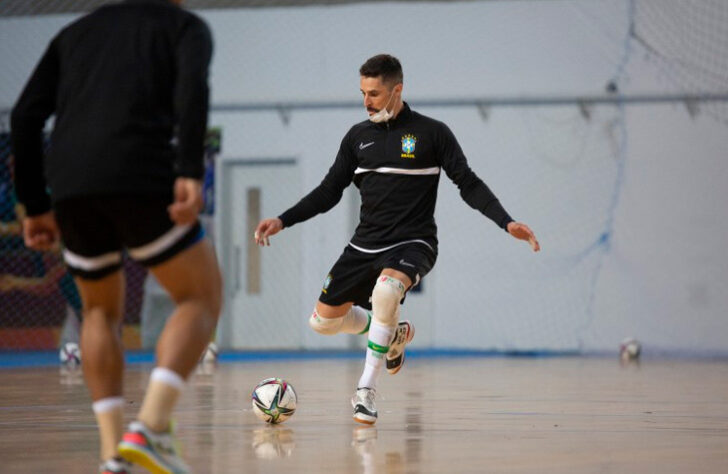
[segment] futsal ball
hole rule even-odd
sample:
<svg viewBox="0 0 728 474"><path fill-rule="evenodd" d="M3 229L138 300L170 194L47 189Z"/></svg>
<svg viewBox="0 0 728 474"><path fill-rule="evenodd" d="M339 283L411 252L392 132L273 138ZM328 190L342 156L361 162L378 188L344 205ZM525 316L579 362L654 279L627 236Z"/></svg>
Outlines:
<svg viewBox="0 0 728 474"><path fill-rule="evenodd" d="M81 352L80 348L78 344L74 342L66 342L61 348L59 352L59 359L61 364L68 367L76 367L80 366L81 362Z"/></svg>
<svg viewBox="0 0 728 474"><path fill-rule="evenodd" d="M635 338L629 337L623 340L620 345L620 357L624 360L634 360L640 357L641 349L641 344Z"/></svg>
<svg viewBox="0 0 728 474"><path fill-rule="evenodd" d="M255 388L252 393L252 403L253 411L258 418L268 423L274 424L281 423L289 418L294 414L297 404L297 397L292 385L280 378L269 378L260 382Z"/></svg>
<svg viewBox="0 0 728 474"><path fill-rule="evenodd" d="M218 357L218 348L215 342L210 342L200 358L200 362L208 364L216 362Z"/></svg>

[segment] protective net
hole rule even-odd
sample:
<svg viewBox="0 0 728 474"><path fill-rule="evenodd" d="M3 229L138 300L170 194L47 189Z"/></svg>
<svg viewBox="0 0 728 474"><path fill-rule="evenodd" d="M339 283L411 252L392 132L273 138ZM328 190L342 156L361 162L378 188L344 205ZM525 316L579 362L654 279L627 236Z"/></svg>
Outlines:
<svg viewBox="0 0 728 474"><path fill-rule="evenodd" d="M677 92L700 96L723 96L722 100L707 100L688 104L694 114L699 108L724 123L728 123L728 42L728 6L724 0L685 0L645 1L639 0L634 3L632 36L646 54L646 58L657 68L658 77L666 82Z"/></svg>
<svg viewBox="0 0 728 474"><path fill-rule="evenodd" d="M382 19L384 47L409 52L409 65L432 64L437 72L419 82L432 82L410 98L414 109L445 122L452 128L478 174L493 188L513 215L536 229L545 251L535 258L464 204L456 190L443 175L437 213L441 242L437 266L416 294L409 295L403 314L419 322L417 339L432 347L569 350L614 348L625 335L649 334L656 347L725 348L715 314L725 298L717 287L725 273L725 260L707 255L725 231L714 223L728 177L723 164L728 118L728 2L721 0L630 0L606 2L552 0L528 2L392 2L390 18ZM226 281L225 319L219 332L222 348L340 348L339 339L319 337L304 325L323 281L357 224L358 198L351 188L338 206L312 223L296 226L263 252L249 244L256 219L281 213L322 179L348 126L363 119L358 97L341 95L343 81L356 81L356 70L339 67L372 52L359 46L363 35L347 30L356 1L188 0L186 6L201 10L215 32L216 50L211 120L224 129L226 193L214 204L212 163L220 147L220 133L212 134L208 155L205 222L223 234L215 236ZM31 252L23 247L11 182L6 132L0 136L1 231L0 250L0 349L55 347L73 329L79 301L57 254ZM6 67L0 70L0 108L8 110L48 40L75 15L101 4L106 0L0 1L0 55ZM125 318L128 347L150 347L161 324L171 305L163 291L138 267L127 261L128 298ZM559 64L559 75L550 74L551 62L534 39L545 38L558 47L563 36L571 39L567 50L581 56ZM453 23L471 25L460 9L482 15L477 20L487 23L481 4L504 26L442 29L432 12ZM483 79L495 68L519 85L497 89L512 100L487 103L495 85ZM567 31L555 32L552 8L584 36L574 40ZM405 48L423 28L442 35L436 43L423 36L420 49ZM561 88L571 77L590 77L572 97ZM536 9L549 22L527 23L518 5ZM545 74L546 86L538 79L520 82L521 69ZM591 102L578 95L586 89L604 100ZM438 49L442 44L455 44L456 54ZM406 28L388 27L405 17ZM554 89L565 98L550 103ZM652 242L647 233L671 239ZM0 113L0 127L9 125ZM255 20L241 26L245 16ZM450 68L459 76L448 78Z"/></svg>
<svg viewBox="0 0 728 474"><path fill-rule="evenodd" d="M12 159L9 133L0 133L0 315L0 349L10 350L25 349L53 349L66 342L78 342L81 316L81 301L73 279L64 266L60 248L47 252L32 251L23 245L21 221L24 215L23 208L17 203L12 178ZM155 305L154 297L161 298L155 291L159 287L147 275L147 271L124 255L124 269L126 284L126 294L122 334L125 348L141 348L143 338L151 340L145 346L153 344L155 338L168 313L154 314L168 310L169 304ZM207 221L214 211L214 159L219 151L220 130L211 130L208 136L205 185L206 203L202 218ZM142 319L155 322L154 327L141 328ZM152 295L145 299L145 294Z"/></svg>

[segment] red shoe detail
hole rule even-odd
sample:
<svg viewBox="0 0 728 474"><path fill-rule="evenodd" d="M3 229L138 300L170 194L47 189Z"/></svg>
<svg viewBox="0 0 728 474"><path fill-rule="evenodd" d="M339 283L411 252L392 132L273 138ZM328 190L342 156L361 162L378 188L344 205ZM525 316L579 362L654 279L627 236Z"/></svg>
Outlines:
<svg viewBox="0 0 728 474"><path fill-rule="evenodd" d="M123 435L123 441L139 445L146 446L148 445L146 438L142 434L134 432L128 432Z"/></svg>

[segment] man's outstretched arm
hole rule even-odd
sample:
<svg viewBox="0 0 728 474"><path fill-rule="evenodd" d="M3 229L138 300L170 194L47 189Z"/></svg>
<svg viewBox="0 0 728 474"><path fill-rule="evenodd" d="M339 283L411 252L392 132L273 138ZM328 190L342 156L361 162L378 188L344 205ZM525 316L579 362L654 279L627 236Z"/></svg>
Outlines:
<svg viewBox="0 0 728 474"><path fill-rule="evenodd" d="M263 246L270 245L269 237L276 234L285 228L309 219L334 207L340 200L344 190L352 181L357 164L356 158L352 152L349 143L349 133L343 139L335 161L320 184L296 204L276 218L270 218L261 220L256 229L254 237L257 244Z"/></svg>
<svg viewBox="0 0 728 474"><path fill-rule="evenodd" d="M463 153L452 132L444 125L440 139L440 149L442 166L448 176L459 187L461 196L466 203L492 220L516 239L528 241L531 246L532 250L536 252L540 250L540 246L533 232L526 224L514 221L501 204L495 195L481 179L471 170Z"/></svg>

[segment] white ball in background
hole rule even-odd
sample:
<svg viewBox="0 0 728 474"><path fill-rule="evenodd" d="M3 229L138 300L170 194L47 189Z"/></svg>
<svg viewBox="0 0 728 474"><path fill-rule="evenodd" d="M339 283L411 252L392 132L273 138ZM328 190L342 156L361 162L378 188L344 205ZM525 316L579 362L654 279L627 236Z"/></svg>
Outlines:
<svg viewBox="0 0 728 474"><path fill-rule="evenodd" d="M638 359L641 353L641 345L639 341L632 337L627 337L621 342L620 347L620 357L624 360L634 360Z"/></svg>
<svg viewBox="0 0 728 474"><path fill-rule="evenodd" d="M59 352L59 359L61 364L68 367L79 367L81 364L81 350L78 344L74 342L65 342L62 346Z"/></svg>

